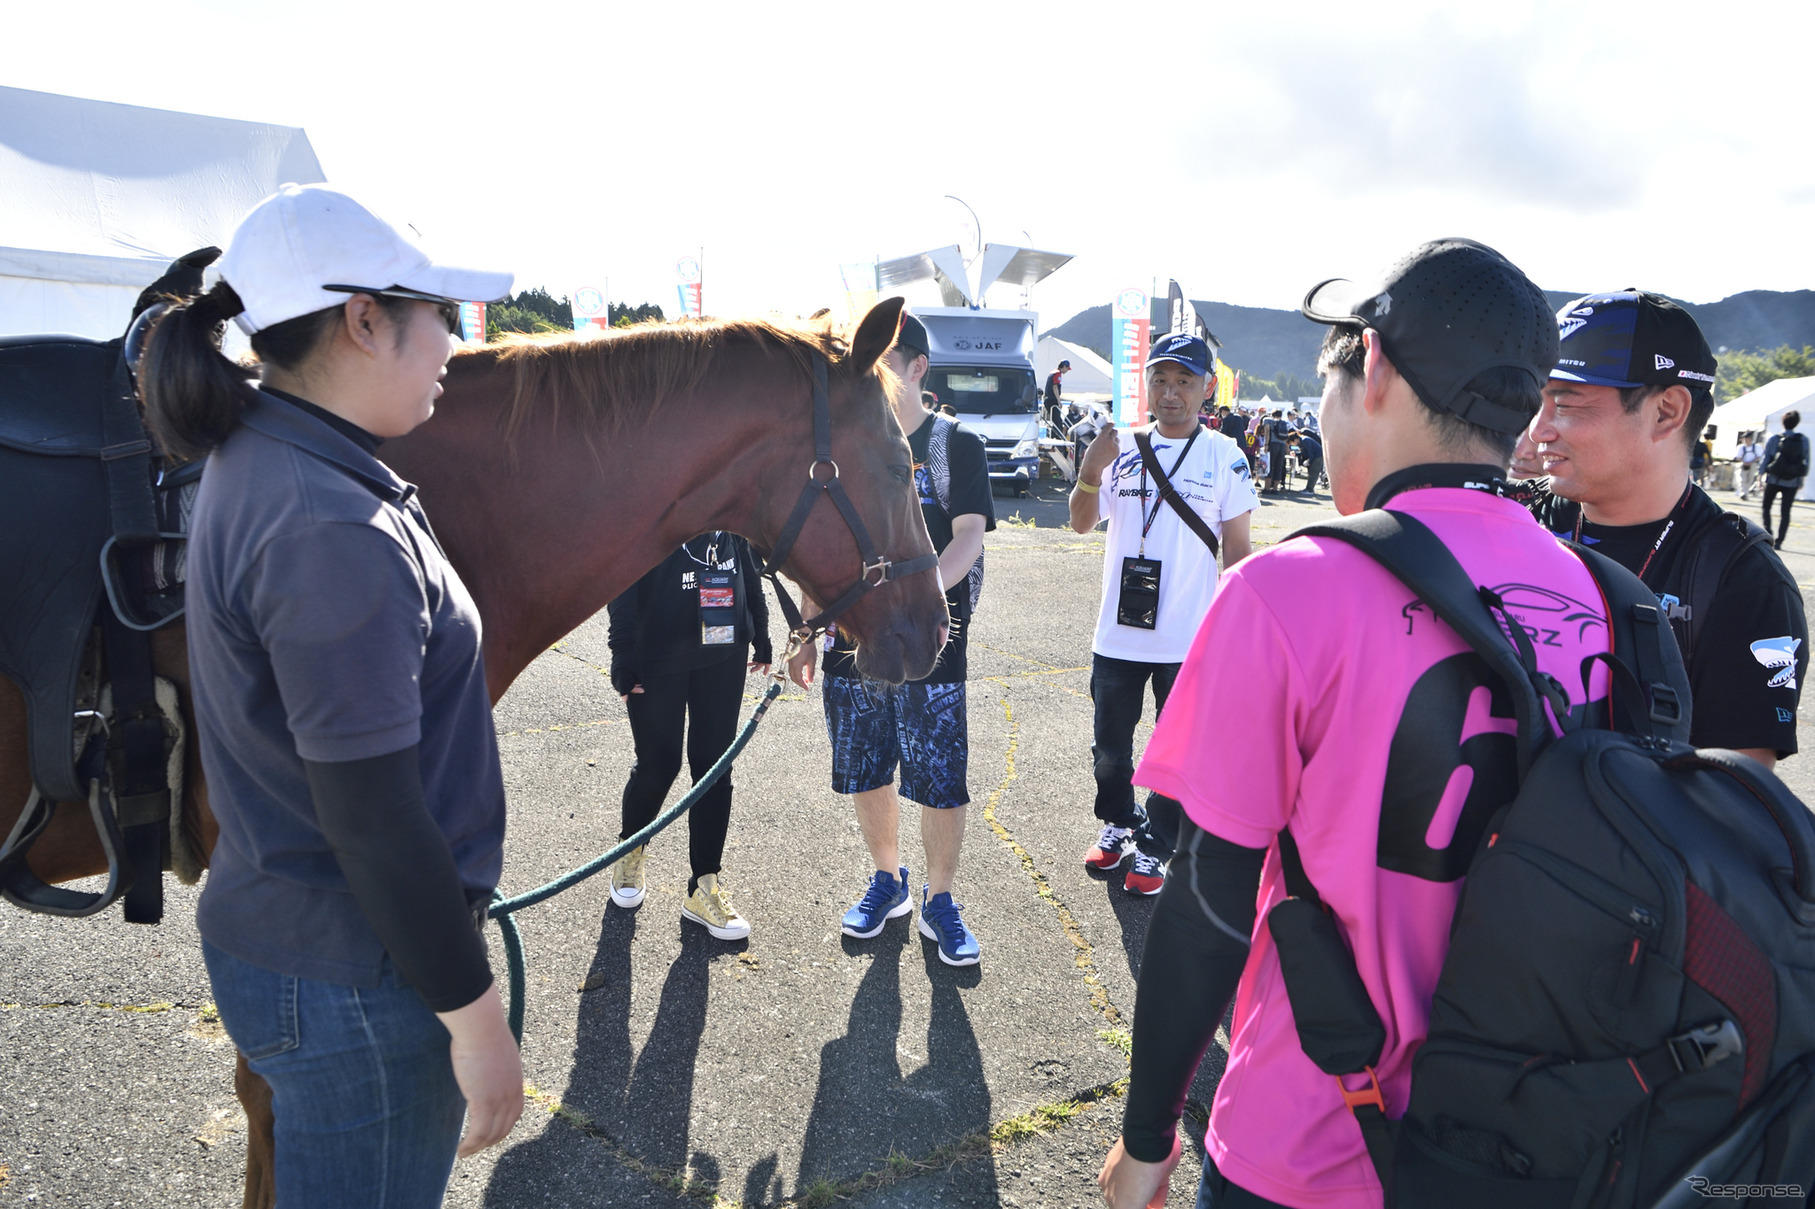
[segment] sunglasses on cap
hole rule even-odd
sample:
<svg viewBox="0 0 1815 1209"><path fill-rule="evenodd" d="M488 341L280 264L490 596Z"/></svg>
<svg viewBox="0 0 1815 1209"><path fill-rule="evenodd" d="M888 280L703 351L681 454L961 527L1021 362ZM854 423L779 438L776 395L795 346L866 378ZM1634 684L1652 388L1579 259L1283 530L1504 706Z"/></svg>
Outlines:
<svg viewBox="0 0 1815 1209"><path fill-rule="evenodd" d="M427 302L436 305L446 323L449 333L464 340L460 302L445 297L399 287L377 288L339 284L330 284L320 287L326 291L352 294L359 293L378 297L393 298Z"/></svg>

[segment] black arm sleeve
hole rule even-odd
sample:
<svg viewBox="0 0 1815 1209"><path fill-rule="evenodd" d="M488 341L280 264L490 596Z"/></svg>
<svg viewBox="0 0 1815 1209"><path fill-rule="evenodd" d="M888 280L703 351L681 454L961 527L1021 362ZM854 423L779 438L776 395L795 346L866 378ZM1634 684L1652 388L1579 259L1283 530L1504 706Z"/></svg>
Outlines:
<svg viewBox="0 0 1815 1209"><path fill-rule="evenodd" d="M418 747L367 759L332 763L304 761L318 822L364 915L406 979L434 1012L452 1011L476 1000L493 981L485 948L477 931L446 839L428 812L422 786Z"/></svg>
<svg viewBox="0 0 1815 1209"><path fill-rule="evenodd" d="M1186 819L1181 824L1180 844L1147 931L1138 983L1129 1089L1124 1111L1123 1142L1128 1154L1144 1162L1159 1162L1169 1156L1190 1085L1235 992L1248 956L1265 850L1244 848L1205 832Z"/></svg>

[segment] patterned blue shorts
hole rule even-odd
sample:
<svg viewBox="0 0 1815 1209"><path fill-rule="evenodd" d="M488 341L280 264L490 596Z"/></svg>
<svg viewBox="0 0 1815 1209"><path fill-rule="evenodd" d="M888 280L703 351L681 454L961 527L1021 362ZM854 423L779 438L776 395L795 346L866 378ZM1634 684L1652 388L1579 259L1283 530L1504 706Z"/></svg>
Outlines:
<svg viewBox="0 0 1815 1209"><path fill-rule="evenodd" d="M841 795L863 792L891 784L898 764L901 768L901 796L925 806L944 810L969 803L966 686L963 682L942 684L911 683L895 686L854 678L837 677L823 680L823 700L833 755L832 788Z"/></svg>

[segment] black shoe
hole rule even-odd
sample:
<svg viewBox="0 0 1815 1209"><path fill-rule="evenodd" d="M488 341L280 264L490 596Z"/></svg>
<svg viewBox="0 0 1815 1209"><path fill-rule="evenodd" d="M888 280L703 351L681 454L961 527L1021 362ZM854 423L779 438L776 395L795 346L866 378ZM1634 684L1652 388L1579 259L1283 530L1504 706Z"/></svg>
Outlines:
<svg viewBox="0 0 1815 1209"><path fill-rule="evenodd" d="M1783 539L1775 539L1773 543L1774 550L1781 550L1783 546Z"/></svg>

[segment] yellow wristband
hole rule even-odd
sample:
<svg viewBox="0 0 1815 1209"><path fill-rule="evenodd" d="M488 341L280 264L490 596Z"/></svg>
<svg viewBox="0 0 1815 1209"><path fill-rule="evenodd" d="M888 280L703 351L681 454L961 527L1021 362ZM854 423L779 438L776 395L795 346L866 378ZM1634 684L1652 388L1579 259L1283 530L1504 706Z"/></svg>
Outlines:
<svg viewBox="0 0 1815 1209"><path fill-rule="evenodd" d="M1079 479L1076 485L1078 489L1089 494L1097 494L1100 490L1100 486L1091 485Z"/></svg>

